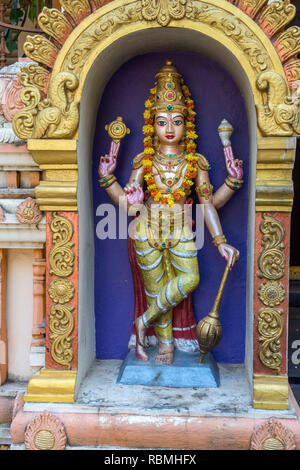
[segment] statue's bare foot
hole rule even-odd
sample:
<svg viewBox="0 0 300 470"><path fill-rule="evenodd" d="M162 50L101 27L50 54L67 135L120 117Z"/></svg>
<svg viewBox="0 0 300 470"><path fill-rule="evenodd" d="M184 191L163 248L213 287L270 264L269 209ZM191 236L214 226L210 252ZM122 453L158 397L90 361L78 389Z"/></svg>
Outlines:
<svg viewBox="0 0 300 470"><path fill-rule="evenodd" d="M138 359L145 362L148 361L149 357L147 353L145 352L144 348L146 347L145 344L146 327L145 326L142 318L141 316L136 319L135 325L136 333L136 355L137 359Z"/></svg>
<svg viewBox="0 0 300 470"><path fill-rule="evenodd" d="M174 348L173 344L168 344L160 343L159 341L159 348L158 353L155 359L156 362L160 362L167 365L171 365L173 363L174 355Z"/></svg>

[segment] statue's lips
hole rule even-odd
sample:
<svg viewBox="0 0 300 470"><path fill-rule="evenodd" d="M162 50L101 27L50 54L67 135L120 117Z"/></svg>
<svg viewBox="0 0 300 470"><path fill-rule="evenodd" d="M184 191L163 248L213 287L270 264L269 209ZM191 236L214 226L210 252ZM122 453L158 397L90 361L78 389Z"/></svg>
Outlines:
<svg viewBox="0 0 300 470"><path fill-rule="evenodd" d="M166 138L170 140L171 140L176 136L172 135L167 135Z"/></svg>

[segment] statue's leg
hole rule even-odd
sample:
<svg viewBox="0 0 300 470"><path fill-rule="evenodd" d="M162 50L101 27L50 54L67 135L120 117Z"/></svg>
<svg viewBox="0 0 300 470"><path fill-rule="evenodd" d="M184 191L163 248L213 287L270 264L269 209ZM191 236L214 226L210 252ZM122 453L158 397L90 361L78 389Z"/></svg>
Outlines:
<svg viewBox="0 0 300 470"><path fill-rule="evenodd" d="M135 248L137 261L142 273L145 288L145 292L147 299L148 309L156 301L156 297L164 285L164 274L163 257L161 252L150 246L145 235L137 237L135 241ZM145 337L147 329L150 325L146 318L145 314L140 315L135 322L137 340L136 349L136 354L139 359L144 361L148 361L148 356L144 349L145 347ZM169 316L171 317L173 311L169 311Z"/></svg>
<svg viewBox="0 0 300 470"><path fill-rule="evenodd" d="M171 265L175 268L175 277L163 285L161 289L147 310L143 315L144 321L149 325L154 323L161 315L166 313L177 305L195 289L199 283L199 275L197 253L197 249L189 249L194 245L193 242L183 243L180 242L175 248L170 248L168 252Z"/></svg>
<svg viewBox="0 0 300 470"><path fill-rule="evenodd" d="M195 289L199 282L199 273L198 266L197 251L188 231L184 231L180 242L173 248L162 252L153 248L147 243L142 246L136 243L136 250L138 262L143 274L144 281L149 308L144 313L139 321L139 325L144 325L145 329L154 324L159 343L159 352L156 360L170 364L173 359L172 309L177 305ZM173 269L174 277L167 282L165 280L165 276L168 265ZM140 248L144 248L143 252Z"/></svg>

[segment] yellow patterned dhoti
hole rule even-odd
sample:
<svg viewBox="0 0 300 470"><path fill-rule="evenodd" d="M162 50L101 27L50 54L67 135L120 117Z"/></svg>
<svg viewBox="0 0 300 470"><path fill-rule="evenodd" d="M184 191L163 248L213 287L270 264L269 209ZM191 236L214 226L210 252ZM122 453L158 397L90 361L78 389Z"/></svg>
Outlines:
<svg viewBox="0 0 300 470"><path fill-rule="evenodd" d="M153 325L159 341L163 343L173 343L172 318L172 310L197 287L199 280L199 275L197 251L193 238L193 234L188 224L183 219L183 210L179 214L179 218L184 224L178 224L171 222L170 226L165 230L161 223L163 215L158 218L149 219L149 215L154 215L148 207L148 217L144 218L137 224L135 232L135 249L138 264L142 272L147 300L148 308L142 315L145 326Z"/></svg>

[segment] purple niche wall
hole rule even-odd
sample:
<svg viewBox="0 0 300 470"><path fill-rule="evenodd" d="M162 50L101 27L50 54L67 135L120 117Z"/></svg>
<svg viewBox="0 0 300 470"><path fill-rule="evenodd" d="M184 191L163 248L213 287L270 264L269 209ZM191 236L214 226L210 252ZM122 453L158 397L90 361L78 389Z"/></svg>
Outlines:
<svg viewBox="0 0 300 470"><path fill-rule="evenodd" d="M93 156L93 197L95 220L95 309L96 335L96 358L101 359L125 358L133 320L134 298L131 271L128 258L127 239L118 239L118 226L116 239L99 240L96 234L97 225L104 217L95 215L99 205L112 203L104 189L99 186L97 169L100 156L108 152L110 141L104 126L121 115L132 132L122 141L115 174L121 186L125 186L130 176L132 158L143 150L143 137L142 133L144 104L155 81L154 76L166 62L170 58L183 76L195 101L196 109L197 150L207 158L211 165L210 178L215 190L222 185L227 175L222 145L217 132L218 126L224 117L234 126L234 132L231 140L235 156L244 160L244 185L223 208L218 211L223 229L228 241L240 251L240 259L229 276L221 306L221 320L223 327L223 337L221 343L212 351L217 362L240 363L244 361L245 339L247 226L248 214L248 186L247 182L249 153L248 126L245 107L242 96L231 75L218 64L206 57L195 53L168 52L154 53L136 57L123 65L111 78L104 91L97 118ZM212 244L210 235L206 228L204 246L198 253L200 276L200 284L193 294L193 303L196 322L208 314L211 308L226 264L218 251ZM117 218L119 209L115 207Z"/></svg>

